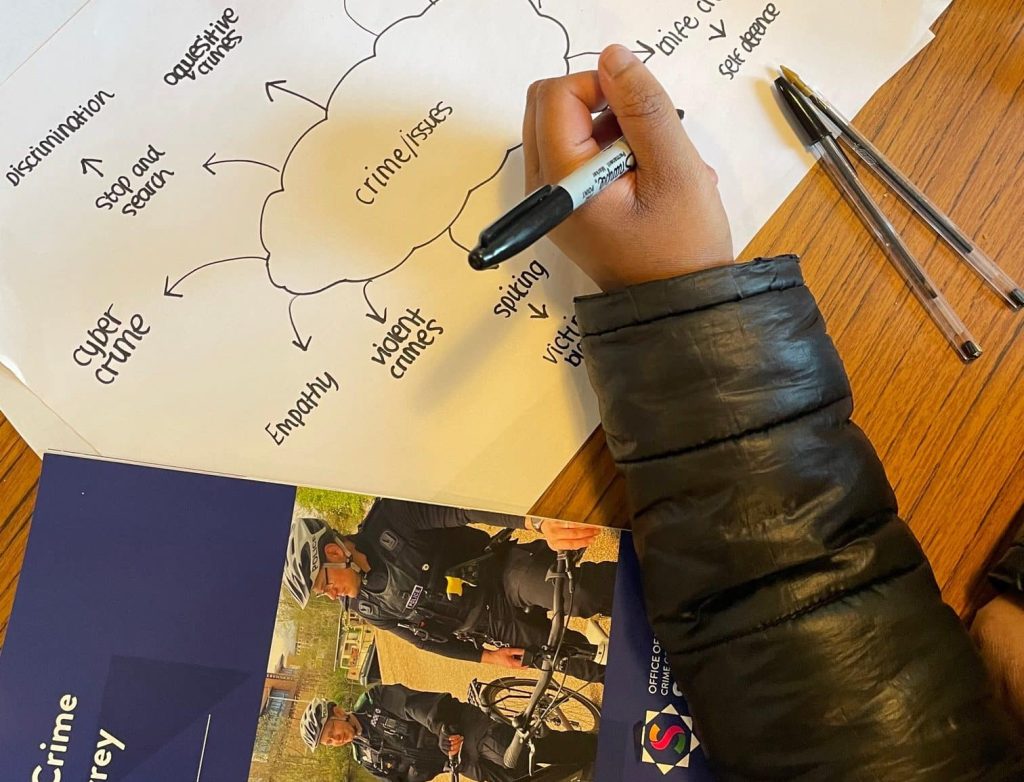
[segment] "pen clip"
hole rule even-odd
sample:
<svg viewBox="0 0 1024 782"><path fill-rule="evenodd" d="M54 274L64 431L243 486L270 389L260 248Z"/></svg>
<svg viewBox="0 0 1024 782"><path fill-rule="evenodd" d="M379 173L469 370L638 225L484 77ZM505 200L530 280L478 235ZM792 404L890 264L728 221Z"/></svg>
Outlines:
<svg viewBox="0 0 1024 782"><path fill-rule="evenodd" d="M546 184L531 193L508 212L483 230L480 234L479 240L481 245L486 245L498 234L502 232L510 225L516 221L523 215L534 208L549 196L553 189L552 185Z"/></svg>

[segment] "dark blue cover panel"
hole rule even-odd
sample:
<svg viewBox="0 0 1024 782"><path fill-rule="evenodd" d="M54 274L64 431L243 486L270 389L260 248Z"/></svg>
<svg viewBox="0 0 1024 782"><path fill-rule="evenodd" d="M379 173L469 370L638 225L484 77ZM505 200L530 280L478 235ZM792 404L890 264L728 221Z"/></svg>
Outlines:
<svg viewBox="0 0 1024 782"><path fill-rule="evenodd" d="M246 781L273 630L295 490L291 487L54 455L45 458L35 516L7 639L0 658L0 768L5 782L41 782L155 782L198 779L221 782Z"/></svg>
<svg viewBox="0 0 1024 782"><path fill-rule="evenodd" d="M595 782L708 782L712 779L685 703L672 677L664 651L655 639L643 608L641 574L630 535L624 532L616 581L609 662L604 693Z"/></svg>

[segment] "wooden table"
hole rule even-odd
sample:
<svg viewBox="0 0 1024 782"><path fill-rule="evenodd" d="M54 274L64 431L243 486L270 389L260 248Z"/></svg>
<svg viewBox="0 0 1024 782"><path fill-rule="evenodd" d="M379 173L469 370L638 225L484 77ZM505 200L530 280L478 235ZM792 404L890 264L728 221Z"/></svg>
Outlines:
<svg viewBox="0 0 1024 782"><path fill-rule="evenodd" d="M882 199L897 226L984 347L986 355L969 367L960 364L825 175L815 168L743 252L743 258L789 252L802 254L804 274L821 305L852 380L857 406L855 418L872 439L895 486L903 514L927 550L947 600L964 616L974 610L981 594L978 579L1002 539L1024 516L1024 393L1018 392L1024 382L1024 313L1013 314L968 270L888 196ZM875 95L855 122L1014 277L1024 280L1024 232L1020 231L1024 196L1024 8L1021 0L956 0L936 26L937 40ZM35 497L40 461L0 415L0 642L6 629ZM536 513L620 526L628 520L624 489L597 432L537 503Z"/></svg>

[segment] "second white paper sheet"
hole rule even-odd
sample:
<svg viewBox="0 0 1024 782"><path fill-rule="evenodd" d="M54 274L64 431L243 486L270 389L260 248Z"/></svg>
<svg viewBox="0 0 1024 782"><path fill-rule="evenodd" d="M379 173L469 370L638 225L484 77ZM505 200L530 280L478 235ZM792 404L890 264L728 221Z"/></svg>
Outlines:
<svg viewBox="0 0 1024 782"><path fill-rule="evenodd" d="M256 2L133 3L126 0L94 0L1 88L0 160L7 180L0 187L0 360L103 456L518 512L527 510L598 422L570 302L593 287L546 241L495 273L473 273L464 256L480 229L523 195L519 131L526 87L533 80L594 67L601 46L621 40L639 52L687 113L686 127L719 176L737 247L742 247L805 173L809 163L775 105L770 84L779 61L791 65L851 115L903 61L924 32L924 3L777 2L593 3L517 0L302 1L276 7Z"/></svg>

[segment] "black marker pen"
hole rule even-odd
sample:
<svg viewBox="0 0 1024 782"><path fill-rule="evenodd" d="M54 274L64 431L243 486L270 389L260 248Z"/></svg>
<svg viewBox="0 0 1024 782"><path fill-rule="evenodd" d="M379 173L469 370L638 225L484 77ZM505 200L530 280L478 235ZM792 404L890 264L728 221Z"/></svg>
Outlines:
<svg viewBox="0 0 1024 782"><path fill-rule="evenodd" d="M481 232L478 245L469 253L469 263L476 271L492 268L532 245L583 205L635 166L635 156L624 138L620 137L556 185L545 185L532 193L511 210ZM683 110L676 110L681 120L684 114Z"/></svg>

